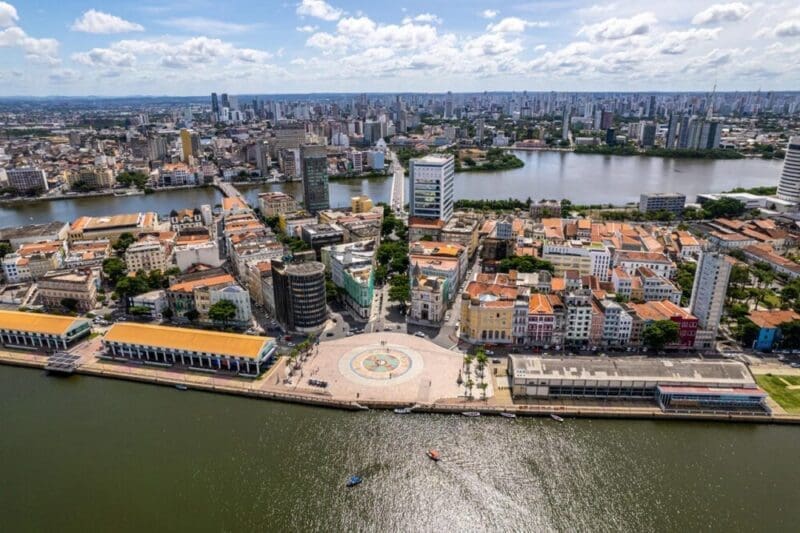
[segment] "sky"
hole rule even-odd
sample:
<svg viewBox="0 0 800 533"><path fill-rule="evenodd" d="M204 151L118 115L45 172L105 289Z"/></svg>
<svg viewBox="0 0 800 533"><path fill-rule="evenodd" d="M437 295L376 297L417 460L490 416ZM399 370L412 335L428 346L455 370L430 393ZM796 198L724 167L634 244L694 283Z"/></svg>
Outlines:
<svg viewBox="0 0 800 533"><path fill-rule="evenodd" d="M518 90L593 91L709 91L716 82L718 90L800 90L800 5L797 1L731 2L716 3L699 0L623 1L581 0L440 0L434 1L276 0L0 0L0 96L95 95L199 95L211 93L418 92Z"/></svg>

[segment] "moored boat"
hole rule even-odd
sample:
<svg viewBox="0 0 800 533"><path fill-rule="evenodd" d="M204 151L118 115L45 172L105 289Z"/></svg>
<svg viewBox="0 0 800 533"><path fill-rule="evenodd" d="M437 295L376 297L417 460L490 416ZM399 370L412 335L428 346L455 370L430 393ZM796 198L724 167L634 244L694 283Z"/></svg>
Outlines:
<svg viewBox="0 0 800 533"><path fill-rule="evenodd" d="M472 417L478 417L480 416L480 412L463 412L461 413L463 416Z"/></svg>
<svg viewBox="0 0 800 533"><path fill-rule="evenodd" d="M558 415L554 413L551 413L550 416L552 419L558 422L564 422L564 419Z"/></svg>
<svg viewBox="0 0 800 533"><path fill-rule="evenodd" d="M439 451L434 449L431 449L426 452L426 454L432 461L438 462L441 458L440 452Z"/></svg>
<svg viewBox="0 0 800 533"><path fill-rule="evenodd" d="M516 418L516 414L512 413L504 412L500 412L499 414L500 416L505 418L514 419Z"/></svg>
<svg viewBox="0 0 800 533"><path fill-rule="evenodd" d="M184 384L177 384L176 383L175 388L182 391L188 390L188 386Z"/></svg>
<svg viewBox="0 0 800 533"><path fill-rule="evenodd" d="M349 477L346 483L346 487L353 487L360 484L363 480L361 477L353 475Z"/></svg>
<svg viewBox="0 0 800 533"><path fill-rule="evenodd" d="M409 407L405 407L407 408L398 408L394 409L394 413L397 414L408 414L412 412L412 409Z"/></svg>

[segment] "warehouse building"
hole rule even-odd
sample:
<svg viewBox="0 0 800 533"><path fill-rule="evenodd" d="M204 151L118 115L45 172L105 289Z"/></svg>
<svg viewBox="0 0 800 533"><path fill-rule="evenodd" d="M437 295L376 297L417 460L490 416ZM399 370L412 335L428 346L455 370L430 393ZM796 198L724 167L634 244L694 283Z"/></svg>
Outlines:
<svg viewBox="0 0 800 533"><path fill-rule="evenodd" d="M182 365L187 367L215 371L228 371L251 377L256 377L267 368L276 351L276 344L273 338L194 329L130 323L116 323L108 331L102 341L107 356L114 358L122 358L168 365Z"/></svg>
<svg viewBox="0 0 800 533"><path fill-rule="evenodd" d="M0 310L0 339L4 346L36 350L65 350L77 340L89 334L91 329L88 320L73 317L36 313Z"/></svg>
<svg viewBox="0 0 800 533"><path fill-rule="evenodd" d="M546 358L515 355L511 354L509 362L509 374L511 378L512 393L515 398L611 400L643 400L656 402L663 410L732 411L762 414L769 413L764 392L758 388L745 365L739 362L727 361L612 358Z"/></svg>

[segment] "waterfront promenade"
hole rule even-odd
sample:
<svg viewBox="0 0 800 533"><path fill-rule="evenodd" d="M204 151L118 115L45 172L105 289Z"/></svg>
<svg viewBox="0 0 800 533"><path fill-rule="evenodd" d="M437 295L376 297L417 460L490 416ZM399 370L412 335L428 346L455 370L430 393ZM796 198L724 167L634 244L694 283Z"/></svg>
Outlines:
<svg viewBox="0 0 800 533"><path fill-rule="evenodd" d="M100 336L84 341L70 350L77 358L74 374L132 381L172 387L183 386L192 390L350 410L387 409L413 406L415 413L457 413L475 411L488 415L506 412L524 416L549 416L552 412L567 417L646 419L666 420L670 419L790 424L800 424L800 416L786 414L771 401L772 416L664 412L655 405L644 403L556 401L514 401L500 379L495 378L495 364L487 367L488 390L486 400L477 390L472 399L465 397L465 387L455 382L463 364L459 355L441 348L426 340L395 333L374 333L323 343L289 376L287 358L281 358L257 380L169 367L140 365L103 358ZM4 349L0 351L0 364L44 369L48 359L44 354ZM364 376L363 372L385 373L383 366L401 369L405 363L397 356L401 347L410 359L410 368L401 375ZM328 388L311 386L309 379L327 380ZM423 367L413 370L416 357L421 357ZM503 375L501 366L496 374Z"/></svg>

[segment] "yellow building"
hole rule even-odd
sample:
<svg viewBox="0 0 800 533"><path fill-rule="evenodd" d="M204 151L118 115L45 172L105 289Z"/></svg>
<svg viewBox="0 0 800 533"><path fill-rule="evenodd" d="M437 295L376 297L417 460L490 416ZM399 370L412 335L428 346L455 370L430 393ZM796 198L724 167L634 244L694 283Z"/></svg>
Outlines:
<svg viewBox="0 0 800 533"><path fill-rule="evenodd" d="M6 346L21 347L29 349L40 349L44 350L65 349L76 340L90 333L90 325L89 320L71 317L38 313L30 313L0 310L0 341Z"/></svg>
<svg viewBox="0 0 800 533"><path fill-rule="evenodd" d="M356 196L351 198L351 209L354 214L361 213L369 212L373 207L373 201L367 196L360 195L362 196Z"/></svg>
<svg viewBox="0 0 800 533"><path fill-rule="evenodd" d="M199 140L196 134L186 129L181 129L180 134L182 153L182 160L186 163L190 163L190 157L196 157L199 149Z"/></svg>
<svg viewBox="0 0 800 533"><path fill-rule="evenodd" d="M477 281L470 282L462 295L461 308L460 337L468 342L486 344L502 344L514 342L514 320L515 304L517 300L518 290L515 286L496 282L481 275ZM527 301L524 308L527 310Z"/></svg>
<svg viewBox="0 0 800 533"><path fill-rule="evenodd" d="M194 329L130 323L117 323L112 326L103 338L102 342L107 355L114 357L150 361L171 365L183 365L188 367L235 373L246 376L255 377L265 370L277 350L274 338Z"/></svg>

